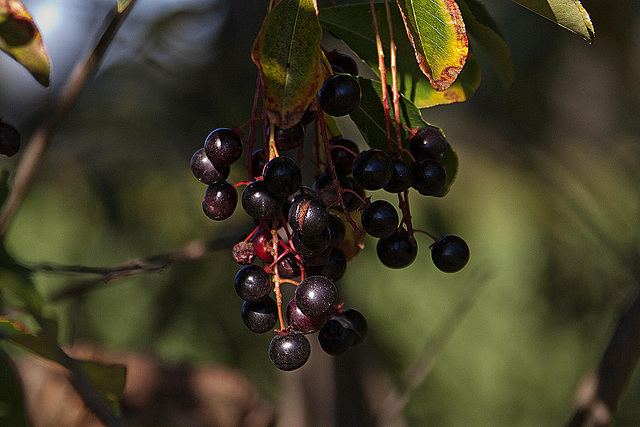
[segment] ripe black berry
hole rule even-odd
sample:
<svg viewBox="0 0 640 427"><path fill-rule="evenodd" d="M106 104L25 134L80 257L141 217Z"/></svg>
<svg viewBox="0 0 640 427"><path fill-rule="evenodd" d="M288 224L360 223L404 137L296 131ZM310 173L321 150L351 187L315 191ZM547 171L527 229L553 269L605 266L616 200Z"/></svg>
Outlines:
<svg viewBox="0 0 640 427"><path fill-rule="evenodd" d="M324 202L326 206L330 206L337 209L341 208L337 202L337 192L335 188L333 178L331 172L325 172L316 179L313 184L313 190L318 194L318 198ZM343 175L338 173L337 175L338 181L342 189L353 190L353 187L348 178ZM356 197L346 191L342 195L346 204L349 196Z"/></svg>
<svg viewBox="0 0 640 427"><path fill-rule="evenodd" d="M13 156L19 151L20 147L20 134L15 128L8 124L0 120L0 153L9 157Z"/></svg>
<svg viewBox="0 0 640 427"><path fill-rule="evenodd" d="M446 182L446 171L442 165L435 161L429 159L411 163L410 169L412 182L412 187L416 189L421 195L428 196L432 196L438 194L443 188Z"/></svg>
<svg viewBox="0 0 640 427"><path fill-rule="evenodd" d="M331 237L328 227L326 227L319 233L307 236L294 232L292 233L291 240L295 249L295 251L304 256L313 256L321 254L329 248Z"/></svg>
<svg viewBox="0 0 640 427"><path fill-rule="evenodd" d="M212 164L219 166L229 166L238 160L242 153L242 143L240 138L233 130L226 128L220 128L211 132L206 138L204 147L206 154L209 158Z"/></svg>
<svg viewBox="0 0 640 427"><path fill-rule="evenodd" d="M266 163L266 160L264 150L260 149L253 152L251 158L251 165L252 175L254 178L262 176L264 167Z"/></svg>
<svg viewBox="0 0 640 427"><path fill-rule="evenodd" d="M242 318L246 326L252 331L256 333L263 333L273 329L278 319L277 306L275 302L271 297L269 297L257 302L244 301L242 308Z"/></svg>
<svg viewBox="0 0 640 427"><path fill-rule="evenodd" d="M225 181L222 181L209 185L205 193L204 199L202 203L203 210L206 216L213 220L220 221L229 218L235 210L237 203L237 191L231 184Z"/></svg>
<svg viewBox="0 0 640 427"><path fill-rule="evenodd" d="M337 297L337 291L333 281L326 277L322 276L310 276L304 280L297 286L294 294L297 306L304 314L310 317L320 317L326 315L333 309L333 305L336 301Z"/></svg>
<svg viewBox="0 0 640 427"><path fill-rule="evenodd" d="M354 338L353 345L357 345L363 341L366 335L368 328L366 320L362 314L358 311L354 309L346 309L334 317L341 319L346 326L354 331Z"/></svg>
<svg viewBox="0 0 640 427"><path fill-rule="evenodd" d="M355 157L359 152L359 148L352 140L344 138L338 138L330 142L330 146L341 146L346 148L355 153L355 155L344 149L339 147L330 149L331 157L334 166L337 172L344 175L348 175L351 174Z"/></svg>
<svg viewBox="0 0 640 427"><path fill-rule="evenodd" d="M337 74L326 79L322 87L318 93L319 102L321 107L324 112L332 116L343 116L349 114L358 107L361 97L361 89L357 80L352 76L345 74Z"/></svg>
<svg viewBox="0 0 640 427"><path fill-rule="evenodd" d="M305 364L309 357L310 353L310 345L304 334L293 332L282 335L276 335L272 340L269 349L269 357L273 364L279 369L286 371L291 371L299 368Z"/></svg>
<svg viewBox="0 0 640 427"><path fill-rule="evenodd" d="M300 124L304 126L306 126L313 122L317 118L317 114L316 111L311 110L310 107L307 107L301 119L300 120Z"/></svg>
<svg viewBox="0 0 640 427"><path fill-rule="evenodd" d="M346 230L345 225L341 218L336 214L330 211L329 215L328 226L331 235L330 246L332 248L338 248L344 240L346 234Z"/></svg>
<svg viewBox="0 0 640 427"><path fill-rule="evenodd" d="M321 266L328 262L331 254L332 248L328 247L323 251L314 255L303 255L303 262L305 266L310 267L316 267Z"/></svg>
<svg viewBox="0 0 640 427"><path fill-rule="evenodd" d="M356 76L358 75L358 68L356 63L352 57L346 54L333 50L334 51L327 52L326 56L329 62L334 73L343 73L350 74Z"/></svg>
<svg viewBox="0 0 640 427"><path fill-rule="evenodd" d="M257 302L262 300L270 294L272 288L272 284L269 275L260 267L256 265L247 265L239 270L235 277L235 289L237 293L243 300L251 302Z"/></svg>
<svg viewBox="0 0 640 427"><path fill-rule="evenodd" d="M390 236L379 240L376 248L378 257L383 264L391 268L402 268L408 266L415 260L417 253L417 245L414 239L410 239L406 232L400 232L398 231Z"/></svg>
<svg viewBox="0 0 640 427"><path fill-rule="evenodd" d="M275 127L275 137L276 148L281 151L285 151L294 149L300 146L304 141L304 129L303 124L299 123L286 129ZM270 133L270 127L268 131Z"/></svg>
<svg viewBox="0 0 640 427"><path fill-rule="evenodd" d="M264 181L254 181L245 188L242 195L242 204L243 208L248 215L257 219L266 219L271 218L280 213L284 202L282 197L274 195L267 187Z"/></svg>
<svg viewBox="0 0 640 427"><path fill-rule="evenodd" d="M299 167L293 160L287 157L281 156L269 161L264 168L264 181L270 191L275 195L285 197L295 193L299 188L302 182L302 175Z"/></svg>
<svg viewBox="0 0 640 427"><path fill-rule="evenodd" d="M328 278L333 281L337 281L343 277L347 267L347 259L345 254L339 249L332 249L328 260L320 266L311 266L307 268L308 274L313 275L320 275Z"/></svg>
<svg viewBox="0 0 640 427"><path fill-rule="evenodd" d="M364 229L371 236L379 238L384 238L393 234L397 230L399 219L396 209L388 202L383 200L376 200L362 212L361 222Z"/></svg>
<svg viewBox="0 0 640 427"><path fill-rule="evenodd" d="M317 234L321 232L327 227L329 219L329 214L324 204L320 199L312 198L308 196L301 196L294 201L289 210L288 218L288 222L294 232L304 236L308 236Z"/></svg>
<svg viewBox="0 0 640 427"><path fill-rule="evenodd" d="M402 192L408 189L411 185L411 176L409 167L401 160L393 160L394 172L391 179L387 185L383 187L384 190L391 193L397 193Z"/></svg>
<svg viewBox="0 0 640 427"><path fill-rule="evenodd" d="M382 188L388 184L393 175L394 171L393 162L389 155L381 150L376 149L372 149L360 153L356 158L353 165L353 179L365 189L370 190L376 190Z"/></svg>
<svg viewBox="0 0 640 427"><path fill-rule="evenodd" d="M287 323L292 330L305 334L317 331L324 325L327 319L326 316L320 317L311 317L307 316L300 311L294 299L291 299L286 308L286 315Z"/></svg>
<svg viewBox="0 0 640 427"><path fill-rule="evenodd" d="M226 180L229 176L230 170L230 166L214 166L206 155L204 148L201 148L194 153L191 159L191 169L194 176L200 181L206 184L213 184L217 182Z"/></svg>
<svg viewBox="0 0 640 427"><path fill-rule="evenodd" d="M280 277L287 279L292 279L301 275L301 270L294 255L290 253L288 253L281 258L277 266Z"/></svg>
<svg viewBox="0 0 640 427"><path fill-rule="evenodd" d="M463 239L454 235L446 235L431 246L431 253L432 259L437 268L444 272L456 272L462 269L467 263L469 259L469 247Z"/></svg>
<svg viewBox="0 0 640 427"><path fill-rule="evenodd" d="M353 344L354 338L354 330L347 328L339 321L331 317L319 331L318 340L322 348L328 355L337 356L342 354Z"/></svg>
<svg viewBox="0 0 640 427"><path fill-rule="evenodd" d="M441 162L447 149L447 141L441 130L433 126L425 126L427 127L420 128L410 140L410 151L416 161L424 160L427 159Z"/></svg>

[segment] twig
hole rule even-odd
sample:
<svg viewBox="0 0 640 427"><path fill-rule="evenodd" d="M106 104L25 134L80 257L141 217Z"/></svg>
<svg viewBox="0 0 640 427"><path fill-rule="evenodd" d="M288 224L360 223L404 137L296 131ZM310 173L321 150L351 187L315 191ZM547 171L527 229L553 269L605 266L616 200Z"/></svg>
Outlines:
<svg viewBox="0 0 640 427"><path fill-rule="evenodd" d="M84 63L78 63L70 75L54 110L50 117L42 123L36 130L25 150L23 155L17 167L11 191L5 203L0 211L0 240L4 239L9 225L26 194L29 190L42 163L44 155L52 139L77 99L81 91L88 81L95 73L107 49L114 37L120 25L137 1L132 0L120 14L116 11L107 28L99 40L96 46Z"/></svg>
<svg viewBox="0 0 640 427"><path fill-rule="evenodd" d="M192 241L177 251L156 255L148 258L132 260L119 265L108 267L94 267L70 265L37 264L25 267L32 273L37 272L46 272L62 274L86 274L97 275L101 277L70 287L50 296L49 301L56 302L71 297L75 297L102 286L113 280L128 277L154 272L160 272L173 265L199 259L215 251L228 249L241 240L238 236L227 236L204 241L200 240Z"/></svg>
<svg viewBox="0 0 640 427"><path fill-rule="evenodd" d="M640 357L640 290L618 320L616 329L600 362L594 372L583 379L576 391L576 398L575 411L567 426L572 427L585 426L605 426L610 424L615 410Z"/></svg>

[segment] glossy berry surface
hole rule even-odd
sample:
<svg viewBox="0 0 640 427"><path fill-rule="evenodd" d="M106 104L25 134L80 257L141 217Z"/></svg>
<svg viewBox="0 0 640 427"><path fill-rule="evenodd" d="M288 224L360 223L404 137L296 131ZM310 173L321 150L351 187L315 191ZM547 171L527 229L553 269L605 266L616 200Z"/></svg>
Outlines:
<svg viewBox="0 0 640 427"><path fill-rule="evenodd" d="M325 323L327 319L327 316L319 317L311 317L307 316L300 311L294 299L291 299L286 308L286 315L287 323L292 330L302 333L311 333L319 330Z"/></svg>
<svg viewBox="0 0 640 427"><path fill-rule="evenodd" d="M259 333L264 333L273 329L278 319L277 308L275 301L272 298L268 297L258 302L251 302L245 301L242 306L242 318L244 323L252 332Z"/></svg>
<svg viewBox="0 0 640 427"><path fill-rule="evenodd" d="M413 162L410 167L412 183L412 187L416 189L422 196L433 196L438 194L443 189L446 182L446 172L443 166L439 163L433 160L424 160L417 162Z"/></svg>
<svg viewBox="0 0 640 427"><path fill-rule="evenodd" d="M273 364L279 369L286 371L291 371L299 368L305 364L309 357L311 351L309 342L302 333L291 332L284 335L277 335L272 340L269 349L269 357Z"/></svg>
<svg viewBox="0 0 640 427"><path fill-rule="evenodd" d="M441 130L433 126L425 126L427 127L420 128L410 140L410 151L416 161L424 160L427 159L441 162L447 149L447 141Z"/></svg>
<svg viewBox="0 0 640 427"><path fill-rule="evenodd" d="M303 124L299 123L286 129L275 127L275 137L276 148L280 151L285 151L294 149L298 147L303 144L304 140L304 129ZM270 133L270 127L268 131Z"/></svg>
<svg viewBox="0 0 640 427"><path fill-rule="evenodd" d="M247 265L239 270L236 275L234 283L235 289L239 297L246 301L253 302L257 302L262 300L270 294L272 288L272 284L269 276L263 269L263 268L256 265Z"/></svg>
<svg viewBox="0 0 640 427"><path fill-rule="evenodd" d="M352 76L345 74L338 74L330 77L325 80L318 94L320 106L324 112L332 116L344 116L350 113L358 107L361 97L361 89L357 80Z"/></svg>
<svg viewBox="0 0 640 427"><path fill-rule="evenodd" d="M253 238L252 243L255 255L264 263L270 263L274 261L272 252L273 248L273 242L271 232L267 229L260 229Z"/></svg>
<svg viewBox="0 0 640 427"><path fill-rule="evenodd" d="M277 265L279 276L285 279L292 279L301 275L301 270L294 255L290 253L283 256L280 260Z"/></svg>
<svg viewBox="0 0 640 427"><path fill-rule="evenodd" d="M308 274L325 276L335 282L342 278L346 271L348 261L345 254L339 249L332 249L328 260L320 266L311 266L307 268Z"/></svg>
<svg viewBox="0 0 640 427"><path fill-rule="evenodd" d="M218 221L224 220L230 217L235 210L237 203L237 191L231 184L225 181L221 181L208 186L202 203L203 211L208 218Z"/></svg>
<svg viewBox="0 0 640 427"><path fill-rule="evenodd" d="M245 188L242 195L242 204L243 208L248 215L257 219L266 219L271 218L280 213L284 200L283 198L272 193L267 187L264 181L254 181Z"/></svg>
<svg viewBox="0 0 640 427"><path fill-rule="evenodd" d="M454 235L446 235L431 246L431 253L432 259L437 268L444 272L454 273L460 270L467 264L470 255L468 246L462 238Z"/></svg>
<svg viewBox="0 0 640 427"><path fill-rule="evenodd" d="M331 235L330 246L332 248L338 248L342 243L345 237L346 233L346 228L343 220L336 214L330 211L329 215L328 226Z"/></svg>
<svg viewBox="0 0 640 427"><path fill-rule="evenodd" d="M275 195L285 197L293 194L299 189L302 183L302 175L299 167L293 160L287 157L281 156L269 161L264 168L264 181L268 189Z"/></svg>
<svg viewBox="0 0 640 427"><path fill-rule="evenodd" d="M390 236L379 240L376 249L379 260L386 266L392 268L402 268L411 264L415 259L417 255L417 244L409 238L407 234L403 232L397 232Z"/></svg>
<svg viewBox="0 0 640 427"><path fill-rule="evenodd" d="M325 172L316 179L313 184L313 190L318 194L318 198L327 206L331 206L333 208L340 209L340 206L337 200L337 193L331 172ZM341 174L337 174L338 182L343 190L344 189L353 190L353 186L347 177ZM342 195L346 203L349 193L343 193Z"/></svg>
<svg viewBox="0 0 640 427"><path fill-rule="evenodd" d="M342 319L343 324L354 331L354 336L353 345L357 345L363 341L366 335L368 329L368 325L366 320L362 314L358 311L354 309L346 309L338 314L336 318Z"/></svg>
<svg viewBox="0 0 640 427"><path fill-rule="evenodd" d="M376 149L372 149L360 153L356 158L353 165L353 179L366 190L375 190L380 189L387 185L392 177L394 172L393 162L389 155L381 150Z"/></svg>
<svg viewBox="0 0 640 427"><path fill-rule="evenodd" d="M262 149L253 152L251 156L251 167L252 175L254 178L262 176L264 167L266 164L266 160L264 152Z"/></svg>
<svg viewBox="0 0 640 427"><path fill-rule="evenodd" d="M324 203L319 199L306 197L297 198L289 209L288 222L294 232L298 233L303 236L308 236L317 234L321 232L327 227L329 219L329 214Z"/></svg>
<svg viewBox="0 0 640 427"><path fill-rule="evenodd" d="M332 251L330 247L328 247L323 251L314 255L304 255L303 258L304 265L310 268L315 267L321 266L326 263L329 259Z"/></svg>
<svg viewBox="0 0 640 427"><path fill-rule="evenodd" d="M224 181L227 179L230 173L230 166L214 166L206 155L204 148L201 148L194 153L191 159L191 169L194 176L200 181L206 184L213 184L217 182Z"/></svg>
<svg viewBox="0 0 640 427"><path fill-rule="evenodd" d="M346 54L333 50L334 51L327 52L326 55L329 62L334 73L343 73L350 74L356 76L358 75L358 68L356 63L354 59L350 56Z"/></svg>
<svg viewBox="0 0 640 427"><path fill-rule="evenodd" d="M339 321L333 318L328 320L318 333L318 340L322 349L328 354L333 356L337 356L342 354L353 344L354 336L353 330L347 328Z"/></svg>
<svg viewBox="0 0 640 427"><path fill-rule="evenodd" d="M206 155L208 156L212 164L219 166L228 166L236 162L240 157L242 153L242 143L240 138L233 130L226 128L220 128L211 132L206 138L204 147Z"/></svg>
<svg viewBox="0 0 640 427"><path fill-rule="evenodd" d="M359 153L359 149L355 142L349 139L343 138L338 138L330 142L330 146L336 148L331 148L331 158L335 168L338 173L345 175L351 174L355 157ZM356 154L353 154L345 149L347 149Z"/></svg>
<svg viewBox="0 0 640 427"><path fill-rule="evenodd" d="M328 227L326 227L319 233L309 236L305 236L295 232L292 233L291 240L295 249L295 251L304 256L312 256L319 255L324 252L329 248L331 237Z"/></svg>
<svg viewBox="0 0 640 427"><path fill-rule="evenodd" d="M364 229L368 234L374 237L381 238L390 236L397 230L399 219L396 209L388 202L384 200L376 200L369 205L362 213L361 221Z"/></svg>
<svg viewBox="0 0 640 427"><path fill-rule="evenodd" d="M393 160L394 171L389 183L382 188L389 193L397 193L402 192L408 189L411 185L411 175L409 167L401 160Z"/></svg>
<svg viewBox="0 0 640 427"><path fill-rule="evenodd" d="M306 315L310 317L320 317L330 313L337 298L337 291L333 281L323 276L310 276L304 280L297 286L294 294L297 307Z"/></svg>
<svg viewBox="0 0 640 427"><path fill-rule="evenodd" d="M8 124L0 120L0 154L10 157L14 155L19 151L20 147L20 134L15 128Z"/></svg>

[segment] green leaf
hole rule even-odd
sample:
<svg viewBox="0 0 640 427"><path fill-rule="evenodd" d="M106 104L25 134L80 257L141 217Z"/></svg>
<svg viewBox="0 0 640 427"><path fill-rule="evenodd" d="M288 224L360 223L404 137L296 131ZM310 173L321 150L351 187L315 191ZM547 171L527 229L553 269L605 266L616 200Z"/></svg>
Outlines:
<svg viewBox="0 0 640 427"><path fill-rule="evenodd" d="M7 53L28 70L42 86L48 86L50 82L49 78L50 72L50 62L42 41L41 35L31 16L19 0L0 0L0 49Z"/></svg>
<svg viewBox="0 0 640 427"><path fill-rule="evenodd" d="M270 122L281 128L288 128L299 122L306 108L316 95L328 73L322 61L323 56L320 46L322 32L314 6L313 0L282 0L267 16L255 41L252 52L252 60L259 68L262 79L265 109Z"/></svg>
<svg viewBox="0 0 640 427"><path fill-rule="evenodd" d="M446 91L439 92L432 88L428 79L421 71L416 61L412 45L407 38L403 36L404 26L399 10L394 4L390 6L397 52L397 58L399 82L399 90L419 108L425 108L437 105L464 101L471 97L480 84L480 69L472 59L468 60L466 66L453 84ZM375 73L379 75L377 51L374 28L371 24L370 5L361 4L328 8L322 9L319 16L321 25L341 39L363 60L368 64ZM380 25L380 32L381 40L385 49L389 49L389 33L387 25ZM386 12L383 4L375 4L377 18L380 23L386 22ZM391 85L392 75L388 71L387 76L387 82Z"/></svg>
<svg viewBox="0 0 640 427"><path fill-rule="evenodd" d="M133 1L131 0L118 0L117 3L117 9L119 13L120 13L128 7L128 5Z"/></svg>
<svg viewBox="0 0 640 427"><path fill-rule="evenodd" d="M62 364L62 358L61 351L57 344L47 335L35 335L29 332L24 326L9 319L0 317L0 338L8 341L25 349L34 354L49 360ZM79 368L96 387L110 402L114 410L118 410L118 403L124 390L126 375L126 367L123 365L118 365L104 364L92 361L82 360L77 360Z"/></svg>
<svg viewBox="0 0 640 427"><path fill-rule="evenodd" d="M484 5L477 0L457 0L462 14L468 34L483 48L492 61L495 68L498 72L505 87L510 87L514 79L513 63L509 48L504 37L497 24L490 15Z"/></svg>
<svg viewBox="0 0 640 427"><path fill-rule="evenodd" d="M589 15L582 5L579 0L512 0L522 6L577 34L590 43L594 40L595 31Z"/></svg>
<svg viewBox="0 0 640 427"><path fill-rule="evenodd" d="M397 0L403 19L407 35L414 48L416 59L422 71L430 80L433 87L437 90L442 91L449 87L460 73L468 55L468 41L463 20L456 2L452 0Z"/></svg>
<svg viewBox="0 0 640 427"><path fill-rule="evenodd" d="M24 405L24 395L16 367L7 354L0 350L0 425L16 427L29 426L27 414Z"/></svg>
<svg viewBox="0 0 640 427"><path fill-rule="evenodd" d="M359 106L350 115L371 148L378 148L386 151L388 147L386 133L382 100L382 87L380 82L364 78L358 77L362 92L362 98ZM409 100L401 95L400 100L400 120L411 129L422 127L427 125L416 106ZM438 197L446 195L457 174L458 164L457 156L449 144L442 163L447 173L447 181L444 188ZM410 134L406 129L401 128L403 147L408 150ZM395 145L395 130L392 125L391 134ZM390 115L392 118L394 112L390 111Z"/></svg>

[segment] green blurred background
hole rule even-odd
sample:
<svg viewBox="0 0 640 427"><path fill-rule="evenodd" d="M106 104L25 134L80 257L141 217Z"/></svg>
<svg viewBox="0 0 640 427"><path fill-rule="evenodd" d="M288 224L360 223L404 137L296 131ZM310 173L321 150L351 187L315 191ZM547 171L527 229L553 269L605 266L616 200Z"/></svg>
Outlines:
<svg viewBox="0 0 640 427"><path fill-rule="evenodd" d="M459 174L448 196L442 199L411 197L414 226L439 235L455 233L467 239L472 255L468 266L457 274L440 273L431 263L427 238L418 237L418 260L402 271L387 269L376 259L374 238L366 240L366 249L352 261L338 287L346 304L363 312L370 324L367 342L341 358L333 359L314 347L309 365L292 374L277 373L266 356L271 335L257 336L246 329L240 317L241 302L231 286L236 269L228 247L195 261L173 266L166 271L115 281L101 289L51 305L51 312L59 317L63 342L91 341L116 349L150 352L171 363L216 363L241 369L280 413L283 425L296 413L307 414L309 425L455 425L559 425L570 419L575 387L601 357L620 313L638 287L640 198L640 6L634 1L583 1L597 30L593 45L509 1L488 0L484 2L503 29L515 62L515 84L507 91L480 52L484 83L469 102L424 110L425 120L442 128L460 158ZM95 80L85 90L55 139L36 183L18 213L6 239L9 250L20 262L107 266L178 249L193 239L240 237L254 226L240 208L224 223L213 223L202 214L201 203L205 187L190 174L189 159L213 128L239 125L250 117L256 73L249 54L268 1L140 1L118 34ZM22 131L24 142L50 110L72 66L95 43L112 1L59 1L23 1L39 23L52 60L52 87L43 89L6 56L0 60L0 114ZM633 377L616 418L618 425L640 425L640 380ZM40 290L48 295L81 282L82 278L39 273L35 277ZM327 382L329 391L315 394L304 385ZM232 167L232 182L244 179L244 167ZM2 159L1 167L14 171L17 159Z"/></svg>

